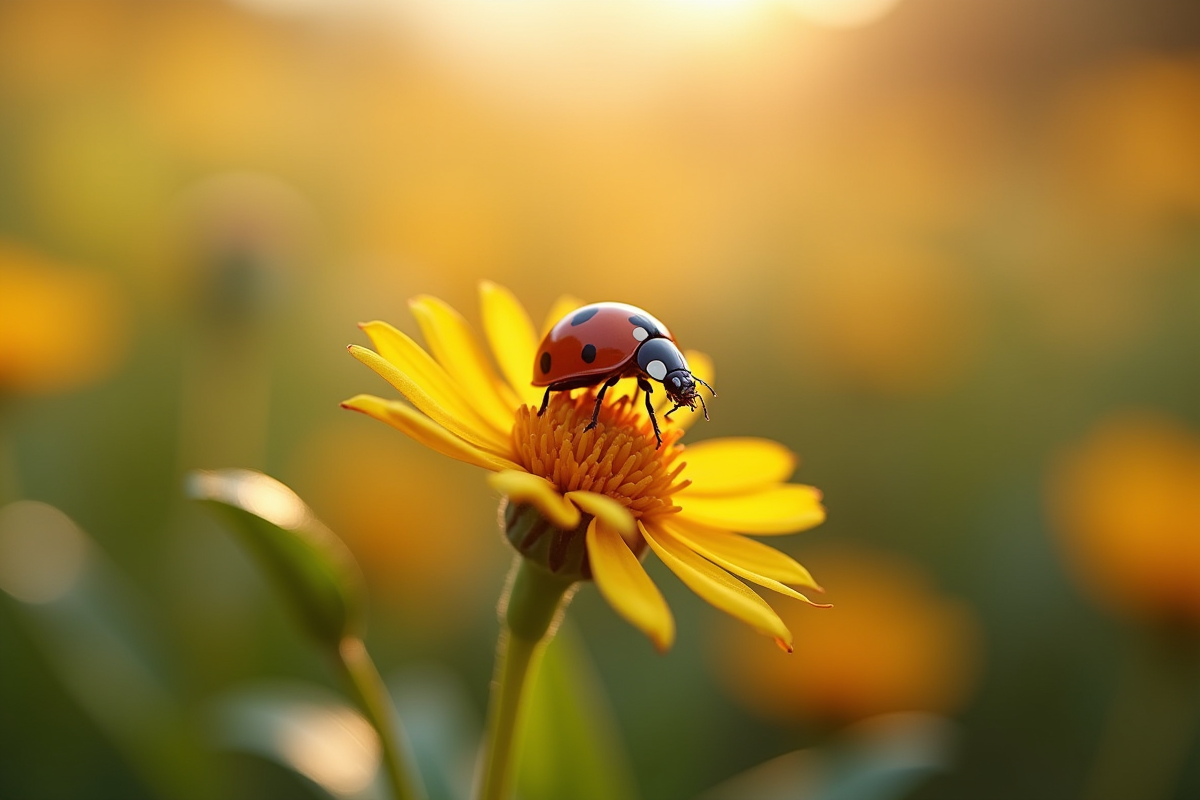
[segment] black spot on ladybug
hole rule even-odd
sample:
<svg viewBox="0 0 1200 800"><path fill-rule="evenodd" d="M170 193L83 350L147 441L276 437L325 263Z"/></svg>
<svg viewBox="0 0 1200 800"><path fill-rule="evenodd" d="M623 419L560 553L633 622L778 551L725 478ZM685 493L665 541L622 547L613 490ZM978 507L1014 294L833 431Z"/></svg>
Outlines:
<svg viewBox="0 0 1200 800"><path fill-rule="evenodd" d="M599 306L581 310L572 317L571 322L571 326L577 326L586 322L599 312Z"/></svg>
<svg viewBox="0 0 1200 800"><path fill-rule="evenodd" d="M640 327L651 333L657 333L657 328L649 319L641 315L634 315L629 317L629 321L636 327Z"/></svg>
<svg viewBox="0 0 1200 800"><path fill-rule="evenodd" d="M542 353L540 360L540 367L543 374L549 374L551 367L551 354L547 351Z"/></svg>
<svg viewBox="0 0 1200 800"><path fill-rule="evenodd" d="M582 359L587 363L591 363L595 360L597 353L596 347L592 344L588 344L583 347L581 354Z"/></svg>

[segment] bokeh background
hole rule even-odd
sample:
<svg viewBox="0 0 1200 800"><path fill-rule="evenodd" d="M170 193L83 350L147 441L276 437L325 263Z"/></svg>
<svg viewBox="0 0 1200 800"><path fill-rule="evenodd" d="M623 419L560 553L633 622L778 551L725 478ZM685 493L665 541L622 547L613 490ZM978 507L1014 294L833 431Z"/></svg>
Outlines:
<svg viewBox="0 0 1200 800"><path fill-rule="evenodd" d="M477 470L441 459L337 402L388 388L344 352L360 321L382 318L417 336L405 299L431 292L478 324L477 280L509 285L539 320L559 294L636 303L667 322L683 344L715 357L719 397L689 439L745 434L777 438L803 456L799 479L823 488L831 517L820 529L774 542L809 566L836 607L826 612L773 601L797 635L792 657L719 616L650 559L680 626L677 646L663 657L588 589L570 606L568 638L591 674L587 701L622 744L630 791L647 800L688 799L787 752L823 753L882 718L915 740L933 724L940 744L905 796L916 798L1195 798L1200 791L1200 5L1182 0L355 0L4 0L0 15L0 790L4 798L351 797L365 786L353 758L292 741L296 777L235 721L309 696L307 730L354 730L361 721L336 707L340 683L235 539L182 496L190 468L260 468L296 489L360 559L373 601L369 644L384 673L466 765L485 702L508 552L496 530L496 500Z"/></svg>

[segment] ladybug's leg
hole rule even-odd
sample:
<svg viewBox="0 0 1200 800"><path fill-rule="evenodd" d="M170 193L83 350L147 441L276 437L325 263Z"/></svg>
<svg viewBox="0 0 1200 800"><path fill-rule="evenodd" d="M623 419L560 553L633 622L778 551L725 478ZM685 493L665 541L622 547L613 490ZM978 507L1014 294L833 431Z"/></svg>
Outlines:
<svg viewBox="0 0 1200 800"><path fill-rule="evenodd" d="M657 449L661 447L662 439L659 425L656 418L651 399L652 387L644 378L638 378L638 387L645 392L645 405L652 424L657 441Z"/></svg>
<svg viewBox="0 0 1200 800"><path fill-rule="evenodd" d="M598 423L598 417L604 396L608 388L614 386L620 380L620 375L616 375L603 384L597 396L591 421L585 428L584 431L594 429Z"/></svg>
<svg viewBox="0 0 1200 800"><path fill-rule="evenodd" d="M540 406L537 416L542 416L547 409L552 387L547 387L547 388Z"/></svg>

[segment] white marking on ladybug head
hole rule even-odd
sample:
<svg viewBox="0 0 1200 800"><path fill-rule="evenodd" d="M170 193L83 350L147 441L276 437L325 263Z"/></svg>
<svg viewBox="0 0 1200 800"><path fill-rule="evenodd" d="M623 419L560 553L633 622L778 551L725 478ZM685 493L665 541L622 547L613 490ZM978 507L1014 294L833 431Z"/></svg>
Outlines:
<svg viewBox="0 0 1200 800"><path fill-rule="evenodd" d="M649 332L645 328L638 326L633 328L632 334L634 338L640 342L645 340L649 336Z"/></svg>
<svg viewBox="0 0 1200 800"><path fill-rule="evenodd" d="M646 368L647 374L652 378L659 381L663 380L667 374L667 367L662 361L654 360L649 363Z"/></svg>

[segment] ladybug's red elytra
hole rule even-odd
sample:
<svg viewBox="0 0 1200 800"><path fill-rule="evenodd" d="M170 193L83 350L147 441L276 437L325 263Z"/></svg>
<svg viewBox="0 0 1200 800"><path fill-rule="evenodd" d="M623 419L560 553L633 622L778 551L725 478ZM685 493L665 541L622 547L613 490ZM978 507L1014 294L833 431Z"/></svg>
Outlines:
<svg viewBox="0 0 1200 800"><path fill-rule="evenodd" d="M715 396L710 386L692 374L686 360L667 328L650 314L634 306L615 302L603 302L584 306L569 313L553 326L538 348L533 370L532 386L547 387L538 414L542 415L547 408L551 392L600 385L591 421L585 430L595 428L605 392L623 377L634 377L645 396L645 403L659 446L663 441L650 397L653 389L649 379L662 383L668 398L675 404L666 416L685 406L693 411L698 400L708 420L707 409L696 388L696 383L702 384Z"/></svg>

